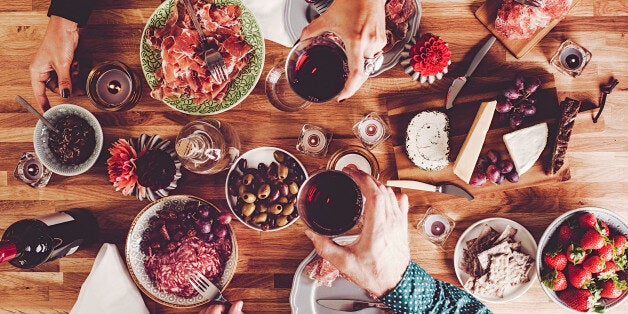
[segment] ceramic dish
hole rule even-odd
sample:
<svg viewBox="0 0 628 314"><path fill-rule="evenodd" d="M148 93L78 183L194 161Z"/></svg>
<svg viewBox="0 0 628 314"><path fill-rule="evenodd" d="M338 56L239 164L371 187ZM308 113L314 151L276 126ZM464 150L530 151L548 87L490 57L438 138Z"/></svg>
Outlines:
<svg viewBox="0 0 628 314"><path fill-rule="evenodd" d="M332 287L321 286L317 287L312 280L304 272L305 267L319 256L313 250L301 263L298 267L294 275L290 299L291 310L293 314L312 313L324 314L341 313L347 313L326 308L318 304L315 300L324 299L346 299L372 301L367 292L353 283L341 277L337 278L333 283ZM353 242L357 239L357 235L334 237L336 243L343 245ZM375 308L368 308L358 312L362 314L378 314L385 313L384 310Z"/></svg>
<svg viewBox="0 0 628 314"><path fill-rule="evenodd" d="M294 212L296 216L289 221L286 225L265 230L258 225L245 221L241 216L241 212L236 211L236 208L238 197L232 196L229 192L230 178L236 174L241 175L242 171L238 167L242 159L246 159L246 163L248 167L257 169L259 164L262 163L268 165L276 161L273 155L275 151L279 151L294 159L304 175L304 181L308 177L306 168L303 165L295 156L282 149L274 147L259 147L249 151L240 156L233 164L229 170L225 184L225 194L228 205L234 215L237 219L248 227L260 231L277 231L288 227L298 219L298 213L295 205ZM296 194L294 196L296 200Z"/></svg>
<svg viewBox="0 0 628 314"><path fill-rule="evenodd" d="M287 32L292 42L296 42L300 37L302 29L309 24L308 13L308 8L309 4L304 0L291 0L286 2L284 17ZM373 77L383 73L397 64L404 49L404 45L410 41L418 31L422 10L420 1L416 0L416 6L417 8L415 14L409 18L410 24L405 38L396 44L387 52L383 54L384 58L383 65L370 76Z"/></svg>
<svg viewBox="0 0 628 314"><path fill-rule="evenodd" d="M183 210L184 205L190 201L198 201L209 206L217 212L221 212L214 205L194 196L182 195L175 195L166 197L152 203L147 206L137 215L132 224L126 240L125 256L127 266L131 276L136 284L142 291L146 295L156 302L171 307L182 308L195 307L210 302L199 295L189 299L182 298L169 293L159 291L154 285L146 272L144 264L145 255L140 248L143 233L149 225L150 218L155 216L158 211L166 207L174 210L178 212ZM222 275L218 281L213 283L222 291L223 291L232 278L236 269L238 251L235 235L229 224L227 229L231 239L232 247L232 254L224 266Z"/></svg>
<svg viewBox="0 0 628 314"><path fill-rule="evenodd" d="M534 258L537 250L537 243L527 229L515 221L503 218L489 218L478 221L466 229L457 242L454 253L454 266L457 278L463 287L470 276L458 267L463 255L463 251L466 247L466 242L477 237L480 231L482 225L486 224L501 233L509 225L518 230L513 239L521 243L521 251L526 254ZM483 301L497 303L503 303L514 300L525 293L533 285L536 268L532 265L528 274L528 282L511 287L506 288L503 298L486 296L482 295L474 294L474 296Z"/></svg>
<svg viewBox="0 0 628 314"><path fill-rule="evenodd" d="M75 115L85 120L94 129L95 143L94 150L87 160L80 164L74 165L64 165L54 156L47 143L50 137L50 130L40 121L37 122L34 132L33 141L36 154L44 166L54 173L65 176L74 176L88 171L96 162L100 154L103 144L103 134L101 126L99 122L94 115L84 108L71 104L62 104L53 107L44 113L44 117L50 121L54 125L57 120L68 115Z"/></svg>
<svg viewBox="0 0 628 314"><path fill-rule="evenodd" d="M265 54L264 40L261 31L253 14L238 0L213 0L217 6L236 4L242 8L242 33L247 43L253 46L253 50L245 67L229 85L225 98L220 102L208 100L196 105L191 98L182 97L174 100L164 99L165 103L174 109L188 114L201 115L217 114L232 108L238 104L248 96L255 86L262 72ZM162 27L168 19L177 0L166 0L154 12L149 19L144 29L140 46L140 59L143 72L150 87L154 88L158 83L153 72L161 66L161 51L150 47L146 40L149 27Z"/></svg>
<svg viewBox="0 0 628 314"><path fill-rule="evenodd" d="M581 214L587 212L593 213L597 219L604 221L611 229L624 235L628 235L628 223L612 211L595 207L583 207L566 212L554 220L546 229L540 239L538 249L536 256L537 261L542 261L543 252L548 243L558 227L566 221L573 217ZM609 310L617 308L628 299L628 292L624 292L623 295L616 299L602 299L605 310ZM573 312L578 312L569 307L560 300L555 292L547 287L541 282L544 291L554 302L558 304L566 310ZM544 270L543 263L539 262L536 266L538 278L540 282Z"/></svg>

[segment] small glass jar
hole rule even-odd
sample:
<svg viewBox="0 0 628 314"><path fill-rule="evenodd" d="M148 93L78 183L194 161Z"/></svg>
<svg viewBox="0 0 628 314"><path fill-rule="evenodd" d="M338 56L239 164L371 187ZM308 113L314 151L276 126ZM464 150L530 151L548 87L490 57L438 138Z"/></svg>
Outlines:
<svg viewBox="0 0 628 314"><path fill-rule="evenodd" d="M422 219L419 222L416 227L419 231L419 233L433 243L440 246L443 245L454 229L455 225L455 221L442 212L432 207L429 207Z"/></svg>
<svg viewBox="0 0 628 314"><path fill-rule="evenodd" d="M53 173L42 164L34 152L26 152L22 154L14 171L14 177L24 183L34 188L37 188L46 186Z"/></svg>
<svg viewBox="0 0 628 314"><path fill-rule="evenodd" d="M337 170L341 171L344 167L350 164L354 165L359 169L372 176L373 178L378 179L380 174L379 164L375 156L368 150L359 146L352 145L335 152L330 158L327 164L327 170Z"/></svg>
<svg viewBox="0 0 628 314"><path fill-rule="evenodd" d="M561 45L558 50L553 56L550 61L550 64L562 72L573 77L576 77L580 75L590 60L592 56L590 52L581 46L569 40L565 40Z"/></svg>
<svg viewBox="0 0 628 314"><path fill-rule="evenodd" d="M391 136L390 129L384 120L375 112L371 112L365 116L353 126L353 131L355 135L361 142L363 146L370 150L373 149L388 138Z"/></svg>
<svg viewBox="0 0 628 314"><path fill-rule="evenodd" d="M299 152L309 155L313 157L320 158L325 157L328 151L329 145L332 138L332 133L322 128L314 125L308 124L303 125L301 134L297 141L296 148Z"/></svg>
<svg viewBox="0 0 628 314"><path fill-rule="evenodd" d="M132 108L139 100L141 96L141 83L139 78L129 67L122 63L117 61L111 61L102 63L94 67L89 74L87 81L87 95L91 102L99 109L109 111L123 111Z"/></svg>

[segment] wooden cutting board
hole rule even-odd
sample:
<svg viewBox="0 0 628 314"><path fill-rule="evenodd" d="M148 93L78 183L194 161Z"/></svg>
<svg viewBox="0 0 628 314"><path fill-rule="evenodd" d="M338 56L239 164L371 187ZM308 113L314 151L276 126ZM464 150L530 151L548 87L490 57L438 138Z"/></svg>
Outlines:
<svg viewBox="0 0 628 314"><path fill-rule="evenodd" d="M550 132L547 144L540 158L532 168L522 175L518 183L511 183L505 180L500 186L489 182L481 187L474 187L466 184L453 173L453 165L474 119L481 102L494 99L505 88L511 85L514 78L514 71L502 71L497 66L481 77L472 77L456 99L454 107L446 112L450 122L449 143L450 147L449 166L439 171L424 171L415 166L407 156L405 148L406 127L411 119L419 112L426 110L444 110L444 98L451 80L444 80L422 89L424 93L413 103L389 101L387 105L390 123L395 126L392 136L394 144L394 151L399 179L411 179L433 184L444 182L450 182L460 185L475 195L497 191L529 187L551 182L570 180L570 170L567 162L558 173L552 176L546 174L545 169L550 160L551 148L556 126L556 118L560 116L559 104L553 75L542 70L529 70L524 73L525 77L538 76L543 83L537 92L537 114L525 119L521 128L547 121ZM503 158L511 159L501 136L512 131L508 125L508 120L501 118L499 113L495 112L481 154L493 149L499 151ZM439 193L428 193L404 189L414 200L431 202L455 197Z"/></svg>
<svg viewBox="0 0 628 314"><path fill-rule="evenodd" d="M527 39L509 39L499 33L495 28L494 22L497 16L497 12L501 6L503 0L487 0L475 13L476 18L492 33L493 33L500 42L518 59L524 56L529 51L562 20L556 19L552 20L545 28L538 29L534 34L534 35ZM579 0L573 0L570 10L577 4Z"/></svg>

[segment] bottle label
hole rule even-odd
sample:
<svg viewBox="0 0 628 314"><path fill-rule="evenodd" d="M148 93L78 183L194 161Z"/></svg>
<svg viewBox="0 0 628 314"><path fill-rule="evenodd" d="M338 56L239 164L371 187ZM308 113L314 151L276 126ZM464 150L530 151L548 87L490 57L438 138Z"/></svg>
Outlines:
<svg viewBox="0 0 628 314"><path fill-rule="evenodd" d="M74 220L74 218L68 214L64 212L59 212L55 213L38 218L38 220L42 221L44 223L48 226L58 225L59 224L72 221Z"/></svg>
<svg viewBox="0 0 628 314"><path fill-rule="evenodd" d="M84 239L78 239L68 243L63 243L62 239L60 242L54 241L55 243L59 243L57 247L57 244L47 260L49 261L66 256L70 255L77 251L79 247L82 243Z"/></svg>

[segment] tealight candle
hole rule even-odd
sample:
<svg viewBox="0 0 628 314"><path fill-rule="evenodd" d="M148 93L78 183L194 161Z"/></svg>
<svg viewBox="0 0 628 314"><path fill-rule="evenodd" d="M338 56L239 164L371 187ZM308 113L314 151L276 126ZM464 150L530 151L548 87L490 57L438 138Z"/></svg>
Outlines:
<svg viewBox="0 0 628 314"><path fill-rule="evenodd" d="M367 115L361 120L353 126L353 131L356 136L362 143L367 149L372 149L378 145L390 136L390 133L386 124L377 113L374 112Z"/></svg>
<svg viewBox="0 0 628 314"><path fill-rule="evenodd" d="M377 179L379 176L379 165L374 155L369 151L363 147L354 145L350 145L335 152L330 158L327 165L327 169L340 171L345 167L352 164L361 170Z"/></svg>
<svg viewBox="0 0 628 314"><path fill-rule="evenodd" d="M431 214L426 218L426 222L424 226L424 230L427 235L434 237L439 237L443 235L446 231L447 227L447 220L443 216L435 214Z"/></svg>
<svg viewBox="0 0 628 314"><path fill-rule="evenodd" d="M15 178L32 187L41 187L46 186L52 174L39 160L34 153L30 152L25 152L21 157L14 171L14 176Z"/></svg>
<svg viewBox="0 0 628 314"><path fill-rule="evenodd" d="M104 72L97 80L96 84L97 86L96 91L99 97L110 105L117 106L126 101L131 95L131 88L132 84L131 77L125 72L117 68L113 68Z"/></svg>
<svg viewBox="0 0 628 314"><path fill-rule="evenodd" d="M426 212L424 218L418 223L417 227L426 238L431 242L438 245L442 245L446 240L449 236L453 230L455 225L455 221L443 213L440 212L433 208L429 208Z"/></svg>
<svg viewBox="0 0 628 314"><path fill-rule="evenodd" d="M141 96L141 86L139 78L125 64L114 61L102 63L93 68L90 73L87 80L87 94L89 98L96 107L105 110L116 111L129 109L138 101Z"/></svg>
<svg viewBox="0 0 628 314"><path fill-rule="evenodd" d="M297 142L297 150L305 154L310 155L316 157L322 157L326 155L329 143L331 139L331 134L322 128L312 125L307 124L302 127L302 132Z"/></svg>

